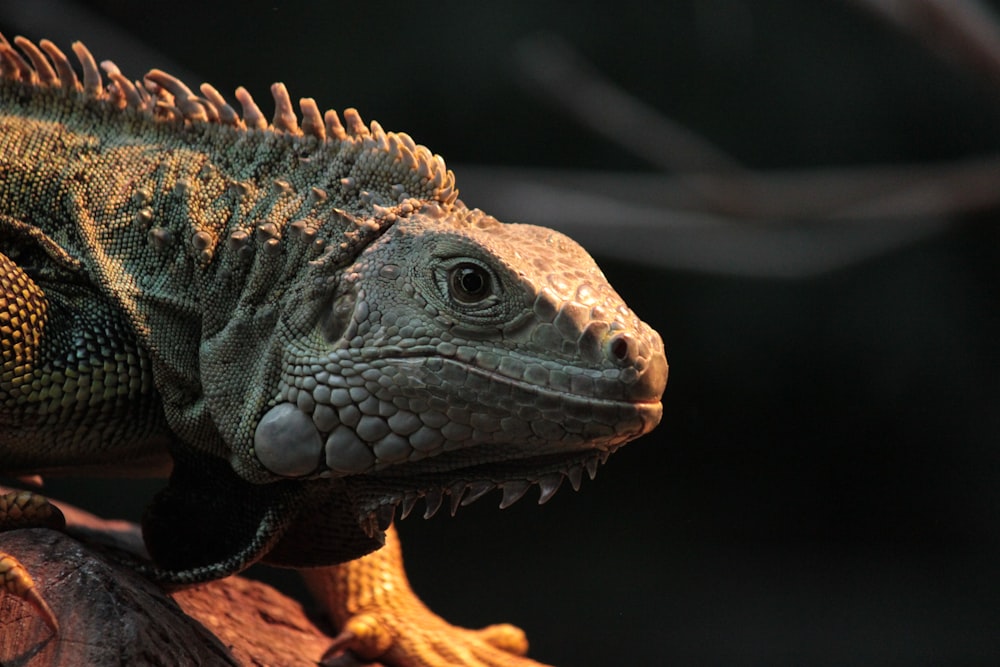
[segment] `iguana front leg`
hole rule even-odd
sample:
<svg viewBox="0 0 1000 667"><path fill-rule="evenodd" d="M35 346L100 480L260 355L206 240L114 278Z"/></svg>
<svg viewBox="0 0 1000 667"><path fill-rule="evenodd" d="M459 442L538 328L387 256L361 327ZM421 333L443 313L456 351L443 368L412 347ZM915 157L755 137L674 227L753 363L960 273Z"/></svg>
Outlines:
<svg viewBox="0 0 1000 667"><path fill-rule="evenodd" d="M82 278L50 294L10 257L0 252L0 470L5 472L32 471L60 466L122 464L160 457L156 437L164 423L152 383L148 361L141 352L121 317L89 290ZM0 530L42 526L60 528L66 524L60 512L40 496L27 491L0 495ZM36 591L32 579L13 555L0 550L0 587L27 600L54 630L57 626L54 614ZM0 214L0 232L20 239L21 252L29 263L41 262L28 251L27 237L58 255L51 242L28 224ZM72 259L59 255L60 267L73 276Z"/></svg>
<svg viewBox="0 0 1000 667"><path fill-rule="evenodd" d="M21 405L33 389L34 364L40 357L39 350L47 317L48 303L44 293L22 269L5 255L0 254L0 393L3 399L1 409L6 423L17 419ZM9 530L26 527L45 526L60 528L66 524L61 512L39 495L24 491L0 494L0 529ZM29 603L39 614L54 632L58 632L58 623L54 613L38 592L30 574L12 554L0 549L0 586L6 592L17 596Z"/></svg>
<svg viewBox="0 0 1000 667"><path fill-rule="evenodd" d="M40 251L22 238L32 230L29 224L0 214L0 240L10 234L23 249L0 254L0 471L6 473L36 472L60 468L78 470L90 467L125 472L138 470L148 474L170 470L166 448L168 431L159 396L154 386L151 362L122 313L96 291L83 272L73 267L71 258L57 254L58 267L38 268L45 263ZM54 243L35 229L30 238L44 237L47 248Z"/></svg>
<svg viewBox="0 0 1000 667"><path fill-rule="evenodd" d="M460 665L467 667L541 667L541 663L523 657L528 647L523 631L507 623L474 630L453 626L427 608L411 589L403 567L400 541L394 527L389 526L383 548L364 557L335 566L302 570L303 577L314 596L341 632L323 660L326 665L356 664L343 651L366 661L376 661L392 667L446 667Z"/></svg>

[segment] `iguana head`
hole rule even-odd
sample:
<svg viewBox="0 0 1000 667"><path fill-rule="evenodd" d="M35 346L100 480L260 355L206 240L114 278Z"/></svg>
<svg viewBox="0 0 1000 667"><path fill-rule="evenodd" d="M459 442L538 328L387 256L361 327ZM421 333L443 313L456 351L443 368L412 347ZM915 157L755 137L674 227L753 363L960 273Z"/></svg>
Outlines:
<svg viewBox="0 0 1000 667"><path fill-rule="evenodd" d="M395 223L339 274L312 326L286 345L277 391L255 427L253 454L264 468L282 477L330 477L351 484L362 516L382 514L401 503L407 513L418 497L426 497L429 513L436 511L444 494L450 494L453 509L498 486L504 490L502 506L512 504L537 482L544 503L567 477L576 488L585 469L592 475L612 450L652 429L660 420L668 366L660 337L625 305L592 259L578 244L556 231L531 225L503 224L477 210L429 206Z"/></svg>

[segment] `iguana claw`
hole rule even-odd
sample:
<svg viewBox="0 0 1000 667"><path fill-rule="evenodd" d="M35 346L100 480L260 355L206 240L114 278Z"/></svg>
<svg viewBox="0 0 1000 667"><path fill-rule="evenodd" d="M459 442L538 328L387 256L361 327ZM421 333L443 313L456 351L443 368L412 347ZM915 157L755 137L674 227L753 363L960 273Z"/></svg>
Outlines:
<svg viewBox="0 0 1000 667"><path fill-rule="evenodd" d="M0 585L5 591L23 599L35 609L53 633L58 634L59 630L59 625L55 614L39 593L33 579L25 568L17 559L10 555L0 551Z"/></svg>

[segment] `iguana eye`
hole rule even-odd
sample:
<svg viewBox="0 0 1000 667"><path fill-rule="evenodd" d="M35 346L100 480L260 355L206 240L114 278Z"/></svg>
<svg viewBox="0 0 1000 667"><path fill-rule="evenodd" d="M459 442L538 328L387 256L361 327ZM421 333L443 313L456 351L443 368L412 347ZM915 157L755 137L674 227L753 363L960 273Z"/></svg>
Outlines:
<svg viewBox="0 0 1000 667"><path fill-rule="evenodd" d="M516 295L517 284L511 282L508 276L494 268L489 262L464 254L457 257L436 258L429 268L428 277L433 281L435 289L426 294L443 317L453 318L453 326L469 325L473 327L486 327L497 326L509 322L511 315L524 312Z"/></svg>
<svg viewBox="0 0 1000 667"><path fill-rule="evenodd" d="M490 272L480 265L470 262L463 262L456 265L449 270L448 277L449 292L454 299L463 304L473 304L481 302L493 294L493 281Z"/></svg>

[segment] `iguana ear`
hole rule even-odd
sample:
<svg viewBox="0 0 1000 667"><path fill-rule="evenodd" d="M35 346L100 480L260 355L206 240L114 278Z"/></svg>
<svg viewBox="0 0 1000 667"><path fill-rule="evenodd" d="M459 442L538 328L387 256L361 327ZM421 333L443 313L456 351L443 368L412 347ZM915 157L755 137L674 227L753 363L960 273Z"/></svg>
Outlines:
<svg viewBox="0 0 1000 667"><path fill-rule="evenodd" d="M384 530L389 525L379 526L369 537L358 523L357 514L344 491L329 480L302 483L310 489L300 502L297 515L274 546L263 558L263 562L280 567L314 567L336 564L356 559L384 546Z"/></svg>
<svg viewBox="0 0 1000 667"><path fill-rule="evenodd" d="M143 533L146 545L157 566L165 570L156 577L178 583L190 583L227 576L243 570L262 558L285 532L296 515L302 494L301 487L292 482L278 482L270 484L252 484L238 477L225 461L209 456L174 451L174 469L167 487L158 494L147 509L143 519Z"/></svg>

